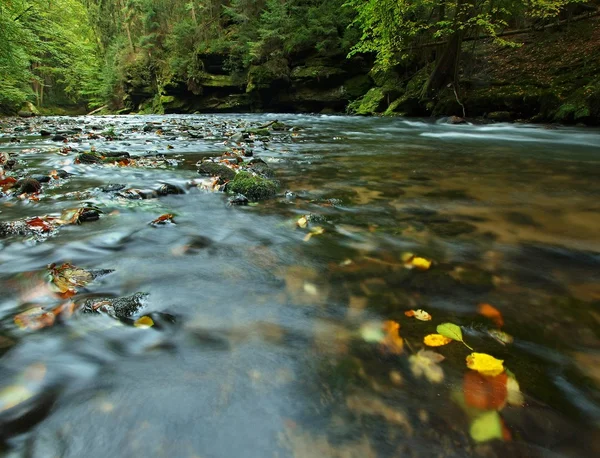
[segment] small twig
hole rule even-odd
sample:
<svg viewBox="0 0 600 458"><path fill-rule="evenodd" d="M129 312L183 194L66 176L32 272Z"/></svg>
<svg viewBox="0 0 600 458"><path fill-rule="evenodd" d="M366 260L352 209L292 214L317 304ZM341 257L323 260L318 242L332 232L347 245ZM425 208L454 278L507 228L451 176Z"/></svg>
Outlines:
<svg viewBox="0 0 600 458"><path fill-rule="evenodd" d="M266 124L259 127L259 129L266 129L272 125L278 122L278 120L273 120L275 121L272 121Z"/></svg>
<svg viewBox="0 0 600 458"><path fill-rule="evenodd" d="M453 81L452 85L455 96L458 103L462 108L463 116L463 118L466 118L466 112L464 104L460 101L456 90L456 86L454 82Z"/></svg>

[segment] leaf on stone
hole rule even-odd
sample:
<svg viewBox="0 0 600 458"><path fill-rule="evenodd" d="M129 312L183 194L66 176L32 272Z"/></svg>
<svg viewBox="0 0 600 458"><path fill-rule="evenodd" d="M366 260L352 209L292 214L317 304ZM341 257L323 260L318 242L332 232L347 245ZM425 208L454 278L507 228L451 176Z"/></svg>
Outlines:
<svg viewBox="0 0 600 458"><path fill-rule="evenodd" d="M421 309L417 309L419 310L410 310L405 312L405 315L409 317L413 317L421 321L429 321L433 318L432 317L429 313Z"/></svg>
<svg viewBox="0 0 600 458"><path fill-rule="evenodd" d="M470 437L476 442L481 443L496 439L504 440L504 435L503 426L501 418L498 412L494 410L486 412L475 418L471 424L470 429Z"/></svg>
<svg viewBox="0 0 600 458"><path fill-rule="evenodd" d="M448 338L461 342L468 348L471 350L474 350L464 342L461 328L459 326L452 323L444 323L437 326L436 329L437 333Z"/></svg>
<svg viewBox="0 0 600 458"><path fill-rule="evenodd" d="M171 214L163 214L151 222L150 224L154 226L160 225L175 224L174 219L175 215Z"/></svg>
<svg viewBox="0 0 600 458"><path fill-rule="evenodd" d="M417 354L409 356L409 360L411 371L416 378L424 378L433 383L441 383L444 378L444 374L443 370L438 363L444 360L444 356L438 353L428 350L420 350Z"/></svg>
<svg viewBox="0 0 600 458"><path fill-rule="evenodd" d="M440 334L430 334L424 337L424 344L428 346L435 347L442 346L447 344L453 341L453 339L444 336Z"/></svg>
<svg viewBox="0 0 600 458"><path fill-rule="evenodd" d="M400 257L404 263L405 267L409 269L415 268L421 270L427 270L432 266L432 261L422 257L418 257L411 253L405 253Z"/></svg>
<svg viewBox="0 0 600 458"><path fill-rule="evenodd" d="M467 367L484 375L491 376L496 376L504 372L503 360L499 360L492 356L484 353L472 352L466 359Z"/></svg>
<svg viewBox="0 0 600 458"><path fill-rule="evenodd" d="M143 316L134 321L134 325L135 327L140 328L149 328L153 326L154 322L150 316Z"/></svg>
<svg viewBox="0 0 600 458"><path fill-rule="evenodd" d="M33 217L25 220L26 225L34 230L42 232L48 232L52 231L53 227L52 221L53 223L54 218L48 217Z"/></svg>
<svg viewBox="0 0 600 458"><path fill-rule="evenodd" d="M53 264L48 267L50 272L51 282L54 287L55 291L62 294L71 292L73 294L77 292L77 288L84 286L90 282L93 278L91 273L83 269L78 268L68 263L65 263L57 267Z"/></svg>
<svg viewBox="0 0 600 458"><path fill-rule="evenodd" d="M478 313L492 320L498 327L502 327L504 325L504 321L502 315L498 309L489 304L485 303L478 304Z"/></svg>

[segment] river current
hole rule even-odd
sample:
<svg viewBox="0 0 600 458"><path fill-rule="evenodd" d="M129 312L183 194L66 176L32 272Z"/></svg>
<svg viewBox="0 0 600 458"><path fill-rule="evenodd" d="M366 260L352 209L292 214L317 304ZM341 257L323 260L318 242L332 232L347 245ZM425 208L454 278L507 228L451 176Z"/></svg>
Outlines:
<svg viewBox="0 0 600 458"><path fill-rule="evenodd" d="M0 148L5 186L0 194L0 222L27 229L0 235L0 455L10 457L430 457L552 457L599 456L600 440L600 131L586 128L502 124L458 125L420 120L314 115L232 115L13 118L0 121ZM265 160L280 186L276 197L237 207L208 178L197 173L197 162L228 152ZM93 280L71 285L75 294L62 294L51 274L66 263L91 274ZM463 340L429 348L423 340L446 322L459 326ZM140 305L126 319L102 312L102 302L136 297ZM469 367L466 360L475 351L502 361L502 370L484 373ZM70 210L86 207L98 215L77 224L58 224ZM13 181L29 177L44 178L40 193L17 192ZM90 151L135 159L93 164L76 158ZM234 141L232 136L269 124L276 119L285 126ZM432 319L420 321L410 311L426 311ZM149 224L167 213L174 223ZM156 192L166 185L177 192ZM39 218L54 225L48 231ZM87 303L96 313L83 313Z"/></svg>

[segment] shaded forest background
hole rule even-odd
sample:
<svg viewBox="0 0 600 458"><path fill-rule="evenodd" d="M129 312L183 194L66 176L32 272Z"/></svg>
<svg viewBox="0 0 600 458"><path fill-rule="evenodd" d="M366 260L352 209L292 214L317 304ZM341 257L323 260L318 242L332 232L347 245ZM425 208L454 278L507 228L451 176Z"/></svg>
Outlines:
<svg viewBox="0 0 600 458"><path fill-rule="evenodd" d="M497 120L527 119L595 123L600 121L600 35L598 21L599 0L219 0L2 0L0 7L0 111L6 113L27 112L36 109L29 102L46 113L67 113L103 107L103 112L142 113L250 111L343 111L366 114L485 116Z"/></svg>

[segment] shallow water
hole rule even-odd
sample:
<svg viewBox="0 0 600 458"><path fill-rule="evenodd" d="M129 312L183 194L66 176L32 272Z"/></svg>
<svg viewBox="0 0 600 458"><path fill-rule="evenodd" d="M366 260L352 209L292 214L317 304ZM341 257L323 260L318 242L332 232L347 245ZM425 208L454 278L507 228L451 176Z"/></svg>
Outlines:
<svg viewBox="0 0 600 458"><path fill-rule="evenodd" d="M5 122L0 135L0 153L15 153L16 167L5 174L20 177L62 169L74 175L45 184L38 201L11 195L0 197L0 222L53 214L90 202L102 210L100 220L62 227L48 236L11 236L0 240L0 421L4 456L48 457L164 456L183 457L593 456L599 454L600 396L600 131L588 129L506 125L460 126L414 120L298 115L195 115L57 118ZM423 347L423 337L447 321L461 326L465 341L476 350L502 359L521 387L525 405L496 407L506 429L505 440L475 441L471 424L481 413L464 408L467 347L455 342L433 349L443 355L443 380L434 381L415 373L409 358ZM253 152L270 165L281 185L278 197L247 207L227 206L227 195L199 188L195 162L232 149L228 136L244 128L260 126L277 118L288 127L253 145ZM73 301L147 293L143 308L130 320L116 320L107 315L78 313L38 331L19 329L13 317L36 306L49 310L65 301L47 292L46 266L66 262L88 270L112 270L79 290ZM159 168L74 164L75 152L58 153L66 145L82 151L126 151L133 155L161 154L176 161ZM133 201L99 189L109 183L154 190L165 182L185 189L185 194ZM365 336L386 320L397 321L404 346L403 353ZM488 335L499 324L477 312L479 303L492 304L503 316L502 330L515 339L505 346ZM430 270L407 269L402 260L406 252L434 261ZM54 132L82 128L63 143L38 135L41 128ZM164 213L174 214L176 224L154 227L148 223ZM404 315L409 309L425 309L434 319L422 322ZM130 325L141 315L153 317L155 326L145 330ZM296 221L304 215L314 215L309 228L299 228ZM325 230L305 241L311 226Z"/></svg>

